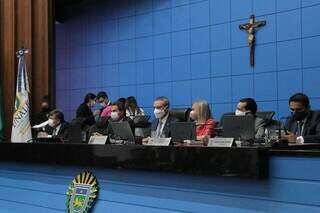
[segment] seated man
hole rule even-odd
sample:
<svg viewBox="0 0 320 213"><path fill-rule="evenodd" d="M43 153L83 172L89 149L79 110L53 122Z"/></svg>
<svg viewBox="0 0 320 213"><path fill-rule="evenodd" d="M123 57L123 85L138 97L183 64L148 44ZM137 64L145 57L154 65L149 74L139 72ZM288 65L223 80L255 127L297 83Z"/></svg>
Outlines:
<svg viewBox="0 0 320 213"><path fill-rule="evenodd" d="M306 143L320 143L320 114L317 112L311 110L309 99L304 93L298 93L294 95L289 99L289 105L292 115L288 119L286 123L286 127L285 128L289 131L287 135L282 136L282 138L290 143L297 143L301 144Z"/></svg>
<svg viewBox="0 0 320 213"><path fill-rule="evenodd" d="M69 124L64 119L64 115L61 111L55 110L54 110L49 113L49 115L48 124L44 127L44 131L38 133L38 137L48 137L57 138L68 139L68 130Z"/></svg>
<svg viewBox="0 0 320 213"><path fill-rule="evenodd" d="M243 98L245 99L241 99L238 104L235 113L236 116L253 115L255 119L255 138L258 139L262 138L264 136L266 123L264 120L264 119L257 117L256 114L258 108L256 103L254 99L250 98Z"/></svg>
<svg viewBox="0 0 320 213"><path fill-rule="evenodd" d="M169 104L169 99L163 96L159 97L157 97L154 102L154 112L156 119L152 122L151 129L151 136L156 138L165 137L170 137L171 135L170 128L170 124L173 122L177 122L178 120L172 116L170 115L169 110L170 102Z"/></svg>
<svg viewBox="0 0 320 213"><path fill-rule="evenodd" d="M111 104L111 114L109 119L104 118L104 120L99 122L98 125L94 125L91 129L91 134L96 135L107 135L110 133L111 129L110 129L108 124L111 122L128 122L130 126L133 133L134 135L134 124L133 120L128 117L126 117L126 111L125 106L123 103L119 102L114 102L116 103Z"/></svg>

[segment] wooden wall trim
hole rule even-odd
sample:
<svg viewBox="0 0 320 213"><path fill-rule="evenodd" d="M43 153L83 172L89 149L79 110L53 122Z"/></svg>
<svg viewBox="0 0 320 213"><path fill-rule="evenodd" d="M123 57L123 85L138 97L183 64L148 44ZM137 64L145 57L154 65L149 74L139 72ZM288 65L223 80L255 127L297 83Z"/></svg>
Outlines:
<svg viewBox="0 0 320 213"><path fill-rule="evenodd" d="M18 48L23 47L30 49L30 53L28 53L26 57L27 69L31 91L30 97L31 109L31 115L40 110L40 101L43 96L51 93L52 84L50 80L53 68L53 62L52 58L53 54L49 54L52 49L53 40L52 29L53 25L52 0L0 0L0 48L0 85L3 89L5 104L5 116L6 127L5 136L6 140L10 140L12 120L14 105L17 64L17 60L15 54Z"/></svg>

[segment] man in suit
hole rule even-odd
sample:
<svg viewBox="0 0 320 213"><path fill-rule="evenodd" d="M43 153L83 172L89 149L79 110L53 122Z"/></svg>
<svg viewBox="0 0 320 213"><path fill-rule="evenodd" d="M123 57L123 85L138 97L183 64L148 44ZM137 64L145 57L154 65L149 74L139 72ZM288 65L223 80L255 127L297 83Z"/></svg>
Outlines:
<svg viewBox="0 0 320 213"><path fill-rule="evenodd" d="M296 143L300 144L309 143L320 143L320 113L315 111L311 110L309 98L305 94L301 93L297 93L292 96L289 100L289 106L291 111L291 115L287 120L285 128L289 131L286 135L282 136L282 138L290 143Z"/></svg>
<svg viewBox="0 0 320 213"><path fill-rule="evenodd" d="M49 116L48 123L44 128L44 132L40 132L38 135L38 137L50 137L55 138L68 139L68 132L69 124L64 119L64 115L61 111L57 110L54 110L49 113Z"/></svg>
<svg viewBox="0 0 320 213"><path fill-rule="evenodd" d="M264 119L257 117L256 114L258 108L255 100L251 98L245 98L240 100L237 106L237 108L235 112L235 115L239 116L248 115L253 115L255 119L255 138L258 139L262 138L264 136L266 123Z"/></svg>
<svg viewBox="0 0 320 213"><path fill-rule="evenodd" d="M95 118L93 113L91 109L96 103L96 95L92 94L93 93L89 93L85 96L84 101L78 108L76 112L76 118L84 118L84 124L88 125L89 126L93 126L91 125L95 124Z"/></svg>
<svg viewBox="0 0 320 213"><path fill-rule="evenodd" d="M128 117L126 117L126 112L125 105L121 102L115 102L111 104L111 113L110 118L105 118L107 117L102 118L97 124L91 127L90 132L91 135L107 135L112 134L112 130L109 125L110 122L128 122L128 124L129 124L133 134L134 134L134 127L135 129L134 123L132 119Z"/></svg>
<svg viewBox="0 0 320 213"><path fill-rule="evenodd" d="M162 97L157 97L154 102L154 112L156 119L152 122L151 129L151 136L156 138L163 137L169 137L171 136L170 125L171 123L179 121L176 118L170 115L169 110L170 105L169 100L167 97L161 96Z"/></svg>

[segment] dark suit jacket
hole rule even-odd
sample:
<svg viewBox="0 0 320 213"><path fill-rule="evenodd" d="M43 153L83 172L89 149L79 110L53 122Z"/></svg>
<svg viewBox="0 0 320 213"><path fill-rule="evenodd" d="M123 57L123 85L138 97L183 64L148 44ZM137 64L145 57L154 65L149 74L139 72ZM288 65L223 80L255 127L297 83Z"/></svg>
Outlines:
<svg viewBox="0 0 320 213"><path fill-rule="evenodd" d="M61 125L61 126L58 132L55 136L52 137L54 138L59 138L68 139L68 133L69 123L67 122L63 122ZM50 135L52 135L54 129L48 125L46 125L45 128L45 132Z"/></svg>
<svg viewBox="0 0 320 213"><path fill-rule="evenodd" d="M91 125L95 124L95 118L93 114L91 109L90 109L86 103L82 103L78 108L76 112L76 117L79 118L85 118L85 119L84 123L90 126L93 126Z"/></svg>
<svg viewBox="0 0 320 213"><path fill-rule="evenodd" d="M170 127L171 123L178 122L178 119L174 117L169 114L169 115L166 122L164 127L163 128L163 132L165 136L166 137L170 137L171 135L171 131ZM151 131L156 131L158 126L159 120L160 119L154 119L151 125Z"/></svg>
<svg viewBox="0 0 320 213"><path fill-rule="evenodd" d="M319 112L311 111L307 117L305 125L304 123L304 128L302 134L305 143L320 143L320 114ZM297 124L297 122L291 117L290 116L288 120L287 120L285 128L291 132L294 133L296 132Z"/></svg>

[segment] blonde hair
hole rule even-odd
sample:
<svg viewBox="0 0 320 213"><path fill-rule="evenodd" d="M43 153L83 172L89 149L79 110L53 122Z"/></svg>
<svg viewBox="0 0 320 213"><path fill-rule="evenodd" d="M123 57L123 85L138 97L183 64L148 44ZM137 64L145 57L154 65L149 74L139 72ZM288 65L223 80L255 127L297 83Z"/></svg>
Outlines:
<svg viewBox="0 0 320 213"><path fill-rule="evenodd" d="M207 120L212 118L212 116L211 112L210 107L207 101L203 100L201 100L193 102L192 106L193 110L197 113L198 117L198 123L205 123Z"/></svg>

